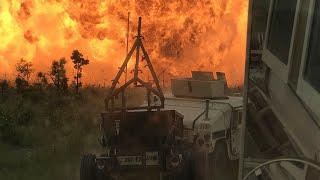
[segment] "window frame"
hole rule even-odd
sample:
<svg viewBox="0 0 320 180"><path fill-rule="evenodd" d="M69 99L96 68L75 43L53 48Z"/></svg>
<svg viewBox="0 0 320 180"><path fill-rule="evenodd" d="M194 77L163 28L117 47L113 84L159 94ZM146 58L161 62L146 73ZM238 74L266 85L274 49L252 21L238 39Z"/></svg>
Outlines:
<svg viewBox="0 0 320 180"><path fill-rule="evenodd" d="M298 81L297 90L296 92L301 99L308 107L313 112L311 113L314 117L315 115L315 119L319 119L317 123L320 123L320 92L315 89L305 78L305 72L308 65L309 50L310 41L312 30L313 22L314 18L315 4L317 0L310 0L309 10L308 15L307 21L306 30L304 41L303 48L301 63Z"/></svg>
<svg viewBox="0 0 320 180"><path fill-rule="evenodd" d="M270 31L270 26L271 24L274 7L275 0L271 0L268 15L267 26L265 34L265 39L263 47L263 51L262 60L280 79L286 83L288 83L289 79L289 74L291 66L292 61L293 49L294 39L296 32L298 19L300 11L301 1L302 0L297 0L297 1L294 18L294 23L293 25L289 51L288 56L288 60L287 64L284 63L277 57L268 49L268 42Z"/></svg>

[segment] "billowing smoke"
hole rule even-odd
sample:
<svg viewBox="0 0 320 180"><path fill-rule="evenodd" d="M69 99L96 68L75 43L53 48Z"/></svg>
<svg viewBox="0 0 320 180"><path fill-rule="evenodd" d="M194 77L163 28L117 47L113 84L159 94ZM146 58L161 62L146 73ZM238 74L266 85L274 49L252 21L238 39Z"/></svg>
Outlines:
<svg viewBox="0 0 320 180"><path fill-rule="evenodd" d="M189 75L191 70L225 71L230 84L241 84L243 80L245 49L247 10L247 1L239 0L137 0L131 1L127 0L2 0L0 7L0 77L5 73L14 76L14 65L21 58L32 61L37 71L48 71L52 60L62 57L69 59L69 75L73 74L70 56L73 49L78 49L92 62L85 69L84 79L86 83L109 83L124 58L126 50L126 42L127 16L130 11L130 36L129 40L132 45L136 31L138 17L142 16L143 21L142 30L144 42L157 72L159 73L165 69L167 77Z"/></svg>

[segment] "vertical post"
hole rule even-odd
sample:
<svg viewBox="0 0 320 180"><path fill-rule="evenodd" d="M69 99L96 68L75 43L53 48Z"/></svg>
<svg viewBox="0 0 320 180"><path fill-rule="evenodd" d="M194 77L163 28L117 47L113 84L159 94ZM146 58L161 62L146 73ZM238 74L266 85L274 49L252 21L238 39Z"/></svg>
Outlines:
<svg viewBox="0 0 320 180"><path fill-rule="evenodd" d="M127 34L126 39L126 56L128 55L129 45L129 38L130 24L130 12L128 12L127 27L127 32L126 36ZM125 72L125 84L127 81L127 65L126 63Z"/></svg>
<svg viewBox="0 0 320 180"><path fill-rule="evenodd" d="M150 107L151 105L151 96L150 98L151 94L151 93L149 89L147 89L147 97L148 107L148 111L152 110L151 109Z"/></svg>
<svg viewBox="0 0 320 180"><path fill-rule="evenodd" d="M136 80L138 78L139 68L139 54L141 43L141 17L139 17L138 25L137 38L136 54L136 61L134 73L134 79Z"/></svg>
<svg viewBox="0 0 320 180"><path fill-rule="evenodd" d="M122 98L121 97L122 103L122 110L124 111L126 108L126 101L125 94L125 90L123 90L121 94Z"/></svg>
<svg viewBox="0 0 320 180"><path fill-rule="evenodd" d="M122 92L122 108L121 112L122 110L121 116L122 116L120 120L123 120L123 122L126 118L126 101L125 92L125 88ZM120 125L120 122L119 123Z"/></svg>
<svg viewBox="0 0 320 180"><path fill-rule="evenodd" d="M125 117L126 107L127 107L126 105L126 101L125 90L127 89L123 89L122 94L122 119L126 118ZM129 41L129 24L130 16L130 12L128 12L127 28L126 47L126 56L128 55L129 43L128 45ZM126 63L125 70L125 85L127 82L127 69L128 71L127 66L128 66Z"/></svg>
<svg viewBox="0 0 320 180"><path fill-rule="evenodd" d="M138 36L140 39L141 35L141 23L142 19L143 18L139 17L138 26Z"/></svg>
<svg viewBox="0 0 320 180"><path fill-rule="evenodd" d="M163 70L163 89L165 89L165 72Z"/></svg>
<svg viewBox="0 0 320 180"><path fill-rule="evenodd" d="M246 54L245 72L244 83L244 91L243 110L241 123L240 132L240 154L238 172L238 180L242 180L243 179L243 175L245 168L244 169L245 153L245 140L246 128L247 108L248 98L249 78L249 70L250 50L250 45L252 25L251 26L252 21L253 1L255 0L249 0L248 12L247 31L247 35Z"/></svg>
<svg viewBox="0 0 320 180"><path fill-rule="evenodd" d="M127 35L126 39L127 37L126 42L126 56L128 54L129 46L129 39L130 25L130 12L128 12L127 27L127 34L125 35Z"/></svg>
<svg viewBox="0 0 320 180"><path fill-rule="evenodd" d="M210 100L208 99L206 99L206 104L205 115L205 119L208 120L209 118L209 104Z"/></svg>

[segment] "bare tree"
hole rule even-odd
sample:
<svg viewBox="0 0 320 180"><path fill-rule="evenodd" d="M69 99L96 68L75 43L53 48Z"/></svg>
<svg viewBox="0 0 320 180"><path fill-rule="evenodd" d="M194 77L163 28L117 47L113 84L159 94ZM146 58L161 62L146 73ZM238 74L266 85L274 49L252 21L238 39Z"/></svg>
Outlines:
<svg viewBox="0 0 320 180"><path fill-rule="evenodd" d="M75 82L76 93L79 93L79 90L82 85L81 79L82 75L82 67L89 64L89 60L84 58L82 54L77 50L74 50L72 53L72 54L71 58L74 64L74 68L76 71L76 75L74 76Z"/></svg>
<svg viewBox="0 0 320 180"><path fill-rule="evenodd" d="M66 58L61 58L58 60L54 60L52 63L50 74L52 80L55 87L56 87L58 91L66 91L68 87L68 78L66 77L66 73L65 64L67 63L65 59Z"/></svg>

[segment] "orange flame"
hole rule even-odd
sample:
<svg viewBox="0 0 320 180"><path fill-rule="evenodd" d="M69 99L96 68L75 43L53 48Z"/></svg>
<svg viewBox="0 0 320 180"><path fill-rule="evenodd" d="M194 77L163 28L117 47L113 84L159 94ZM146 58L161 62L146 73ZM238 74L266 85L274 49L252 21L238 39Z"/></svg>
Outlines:
<svg viewBox="0 0 320 180"><path fill-rule="evenodd" d="M127 12L131 11L131 25L130 39L133 43L138 15L143 17L142 33L145 39L144 43L158 74L165 69L167 77L189 75L191 70L223 71L227 74L228 82L234 85L239 85L243 82L248 1L238 0L138 0L133 1L125 0L2 0L0 7L0 77L7 73L13 78L15 74L15 64L22 58L32 61L37 71L48 71L52 60L62 57L69 59L68 70L71 79L73 71L70 57L72 50L79 49L91 62L84 70L84 79L85 83L102 84L109 84L124 59L126 46L125 41L127 25Z"/></svg>

